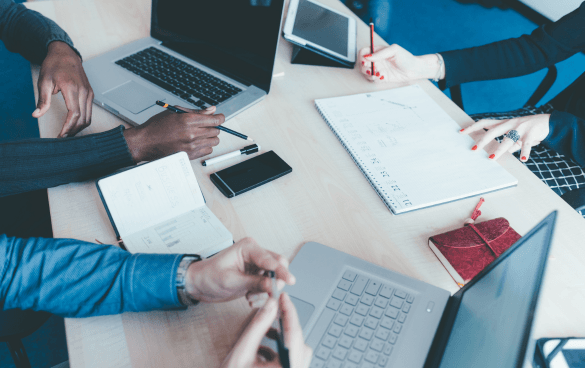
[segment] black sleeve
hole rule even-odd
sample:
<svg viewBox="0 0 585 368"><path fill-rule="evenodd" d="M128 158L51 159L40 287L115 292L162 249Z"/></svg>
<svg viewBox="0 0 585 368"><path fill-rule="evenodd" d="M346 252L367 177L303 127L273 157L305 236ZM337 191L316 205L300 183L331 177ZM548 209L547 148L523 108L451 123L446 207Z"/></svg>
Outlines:
<svg viewBox="0 0 585 368"><path fill-rule="evenodd" d="M67 33L54 22L35 11L29 10L21 4L17 4L10 0L0 0L0 37L9 51L19 53L28 60L40 65L46 56L49 44L54 41L61 41L66 43L81 57L79 53L74 47L72 42Z"/></svg>
<svg viewBox="0 0 585 368"><path fill-rule="evenodd" d="M575 54L585 49L585 1L580 7L554 23L538 28L529 35L524 35L520 37L501 41L482 46L439 53L444 57L446 75L446 88L453 86L474 81L500 79L514 77L532 73L566 59Z"/></svg>
<svg viewBox="0 0 585 368"><path fill-rule="evenodd" d="M585 120L579 118L567 112L554 111L550 117L549 127L550 131L548 136L542 143L553 150L570 158L582 167L585 167Z"/></svg>
<svg viewBox="0 0 585 368"><path fill-rule="evenodd" d="M101 133L72 138L50 139L34 139L0 144L0 197L41 189L53 187L72 182L78 182L100 177L121 168L135 164L132 157L123 134L124 127L120 126L114 129Z"/></svg>

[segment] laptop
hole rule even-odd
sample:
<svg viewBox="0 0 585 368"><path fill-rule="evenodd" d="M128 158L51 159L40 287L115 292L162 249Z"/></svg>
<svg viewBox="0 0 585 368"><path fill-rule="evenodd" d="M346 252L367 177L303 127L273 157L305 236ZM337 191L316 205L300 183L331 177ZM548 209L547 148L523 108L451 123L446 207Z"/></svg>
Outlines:
<svg viewBox="0 0 585 368"><path fill-rule="evenodd" d="M217 113L223 113L227 120L262 100L269 93L280 31L284 0L250 0L242 1L220 0L152 0L150 37L144 38L118 48L85 62L84 68L95 94L94 102L133 125L141 125L164 108L155 105L156 100L193 109L204 109L210 106L217 106Z"/></svg>
<svg viewBox="0 0 585 368"><path fill-rule="evenodd" d="M304 245L290 265L290 269L297 279L296 285L285 288L296 306L307 344L315 351L310 368L399 367L404 368L491 367L523 367L525 363L531 363L534 351L534 343L531 338L532 323L551 241L556 215L554 211L460 290L451 297L448 291L391 271L320 244L311 242Z"/></svg>

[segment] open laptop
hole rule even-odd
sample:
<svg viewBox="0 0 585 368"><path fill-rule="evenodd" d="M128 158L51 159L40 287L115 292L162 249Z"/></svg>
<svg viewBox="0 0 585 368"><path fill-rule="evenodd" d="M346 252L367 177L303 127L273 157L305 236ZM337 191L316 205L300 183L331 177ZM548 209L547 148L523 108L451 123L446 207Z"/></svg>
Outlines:
<svg viewBox="0 0 585 368"><path fill-rule="evenodd" d="M551 241L556 215L555 211L499 257L464 287L452 296L447 291L391 271L317 243L306 243L290 265L290 269L297 279L296 285L285 288L296 306L307 343L315 351L310 368L330 367L361 368L386 367L416 368L452 367L497 368L522 367L533 359L534 345L530 337L533 319Z"/></svg>
<svg viewBox="0 0 585 368"><path fill-rule="evenodd" d="M269 92L280 31L284 0L152 0L151 36L128 44L85 62L84 68L95 94L94 102L132 124L139 125L164 109L154 104L157 100L194 109L203 109L213 105L228 119L262 100Z"/></svg>

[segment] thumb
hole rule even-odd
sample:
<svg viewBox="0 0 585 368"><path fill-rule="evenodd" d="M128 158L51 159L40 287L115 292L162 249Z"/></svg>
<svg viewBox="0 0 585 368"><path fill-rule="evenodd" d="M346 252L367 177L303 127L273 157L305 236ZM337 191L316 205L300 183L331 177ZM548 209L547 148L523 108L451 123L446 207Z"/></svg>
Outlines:
<svg viewBox="0 0 585 368"><path fill-rule="evenodd" d="M194 113L202 115L211 115L215 113L216 109L216 107L215 106L211 106L205 109L202 109L196 110L183 107L176 105L178 106L173 106L176 107L176 108L189 113Z"/></svg>
<svg viewBox="0 0 585 368"><path fill-rule="evenodd" d="M46 79L42 79L39 84L39 97L36 110L32 114L33 117L38 118L45 114L49 110L50 106L52 92L54 88L52 80Z"/></svg>
<svg viewBox="0 0 585 368"><path fill-rule="evenodd" d="M372 62L384 60L388 59L395 56L397 53L396 47L392 45L374 53L370 56L365 56L366 61L372 61Z"/></svg>

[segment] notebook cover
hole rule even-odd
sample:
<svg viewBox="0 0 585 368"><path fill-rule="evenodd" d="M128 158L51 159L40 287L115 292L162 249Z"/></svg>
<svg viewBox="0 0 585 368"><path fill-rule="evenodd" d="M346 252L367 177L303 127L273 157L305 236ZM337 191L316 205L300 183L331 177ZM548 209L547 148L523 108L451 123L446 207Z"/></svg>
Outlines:
<svg viewBox="0 0 585 368"><path fill-rule="evenodd" d="M462 228L433 236L429 238L439 252L443 257L437 256L442 263L448 262L448 265L443 264L447 270L452 274L451 267L458 275L451 275L455 280L462 279L463 284L467 283L487 266L496 258L493 253L475 231L469 225ZM483 235L497 254L500 255L522 237L511 227L505 218L497 218L492 220L475 224L475 226Z"/></svg>

